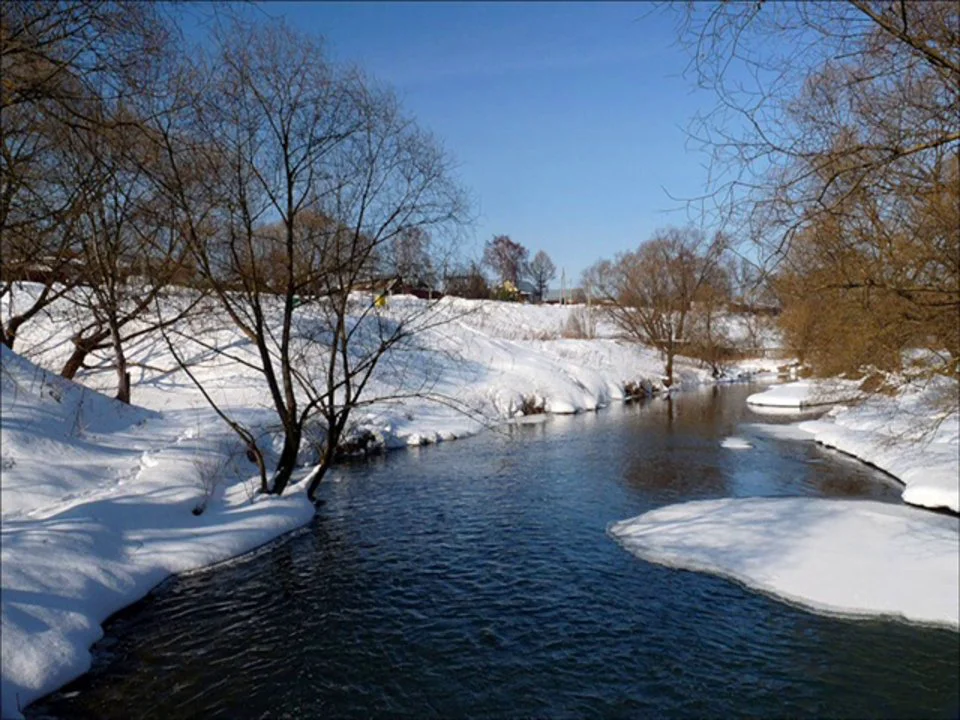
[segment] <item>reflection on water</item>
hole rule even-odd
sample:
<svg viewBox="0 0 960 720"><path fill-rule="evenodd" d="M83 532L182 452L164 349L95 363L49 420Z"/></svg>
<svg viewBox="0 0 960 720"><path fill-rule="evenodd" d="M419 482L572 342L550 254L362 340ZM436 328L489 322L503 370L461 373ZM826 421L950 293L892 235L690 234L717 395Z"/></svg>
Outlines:
<svg viewBox="0 0 960 720"><path fill-rule="evenodd" d="M755 388L739 386L612 408L597 414L567 417L342 467L322 490L326 504L306 532L251 559L174 581L109 624L93 673L31 708L30 715L68 718L533 717L955 717L960 657L956 633L885 621L851 621L814 615L709 575L674 570L639 561L605 535L607 524L667 503L728 495L802 495L870 497L898 503L899 487L881 474L807 442L785 440L750 424L779 421L755 416L743 401ZM752 442L751 450L728 450L719 443L734 434Z"/></svg>

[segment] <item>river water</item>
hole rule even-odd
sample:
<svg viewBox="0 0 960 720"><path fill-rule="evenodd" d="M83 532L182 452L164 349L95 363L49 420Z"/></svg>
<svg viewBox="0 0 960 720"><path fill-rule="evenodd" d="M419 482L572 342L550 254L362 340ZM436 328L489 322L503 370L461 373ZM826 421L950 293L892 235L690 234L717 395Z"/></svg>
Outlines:
<svg viewBox="0 0 960 720"><path fill-rule="evenodd" d="M775 432L785 420L756 415L743 402L755 385L698 391L512 429L340 466L322 489L324 504L314 522L293 537L239 561L169 582L109 622L90 674L28 708L30 717L82 718L547 717L554 718L957 717L960 688L960 646L957 633L887 620L852 620L816 615L716 577L651 565L628 554L605 533L608 524L668 503L725 496L798 495L899 500L899 485L886 476L837 453ZM749 451L720 447L730 434L752 442Z"/></svg>

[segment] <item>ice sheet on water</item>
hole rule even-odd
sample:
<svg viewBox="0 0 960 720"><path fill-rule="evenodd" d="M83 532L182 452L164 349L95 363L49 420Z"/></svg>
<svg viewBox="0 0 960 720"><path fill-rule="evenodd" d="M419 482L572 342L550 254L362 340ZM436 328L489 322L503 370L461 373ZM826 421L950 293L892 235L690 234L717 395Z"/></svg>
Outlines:
<svg viewBox="0 0 960 720"><path fill-rule="evenodd" d="M814 498L728 498L670 505L612 525L608 532L628 550L644 560L680 568L713 573L735 579L746 585L812 609L836 614L892 616L918 622L960 627L960 518L888 503Z"/></svg>
<svg viewBox="0 0 960 720"><path fill-rule="evenodd" d="M724 439L721 443L721 447L739 450L750 449L754 446L742 437L732 436Z"/></svg>
<svg viewBox="0 0 960 720"><path fill-rule="evenodd" d="M833 404L858 398L861 394L856 381L831 379L827 380L803 380L772 386L761 392L749 396L746 402L752 406L760 406L780 408L800 408Z"/></svg>

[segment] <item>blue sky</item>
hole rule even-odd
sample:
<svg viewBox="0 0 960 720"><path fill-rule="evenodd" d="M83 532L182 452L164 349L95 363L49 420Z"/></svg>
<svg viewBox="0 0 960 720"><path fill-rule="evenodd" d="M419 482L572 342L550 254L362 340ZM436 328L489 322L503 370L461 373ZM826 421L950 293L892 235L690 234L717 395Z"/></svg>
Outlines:
<svg viewBox="0 0 960 720"><path fill-rule="evenodd" d="M645 3L376 2L269 3L247 8L246 13L284 17L298 30L323 36L331 58L356 64L395 89L407 111L437 135L457 163L459 177L475 200L476 221L470 234L475 255L493 234L507 234L533 252L543 248L574 282L585 267L618 251L635 247L657 227L687 222L683 206L665 193L685 197L700 194L705 179L704 156L686 149L685 125L698 108L709 109L713 99L680 76L688 59L676 45L675 16Z"/></svg>

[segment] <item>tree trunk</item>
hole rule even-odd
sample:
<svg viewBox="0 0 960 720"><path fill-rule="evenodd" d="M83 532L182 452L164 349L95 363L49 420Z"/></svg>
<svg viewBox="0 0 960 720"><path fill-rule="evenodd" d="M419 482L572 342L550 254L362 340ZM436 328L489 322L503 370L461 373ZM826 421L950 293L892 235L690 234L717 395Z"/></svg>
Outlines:
<svg viewBox="0 0 960 720"><path fill-rule="evenodd" d="M34 301L31 307L20 313L9 318L2 332L2 341L9 349L13 349L19 328L49 304L49 299L50 286L45 286L38 297ZM11 311L12 309L12 294L11 296Z"/></svg>
<svg viewBox="0 0 960 720"><path fill-rule="evenodd" d="M75 347L71 355L64 365L60 373L62 377L72 380L83 364L86 357L92 348L75 338L74 343Z"/></svg>
<svg viewBox="0 0 960 720"><path fill-rule="evenodd" d="M301 442L301 427L295 425L286 428L283 448L274 473L270 491L271 494L282 495L296 467L296 462Z"/></svg>
<svg viewBox="0 0 960 720"><path fill-rule="evenodd" d="M86 356L91 352L101 347L104 340L108 338L110 334L109 331L99 331L94 335L85 338L81 336L75 336L71 339L75 347L73 352L64 365L61 371L61 376L67 379L73 379L84 363Z"/></svg>
<svg viewBox="0 0 960 720"><path fill-rule="evenodd" d="M328 439L320 467L314 472L307 490L307 497L311 502L315 502L316 498L316 492L327 470L331 465L336 452L336 442L331 443Z"/></svg>
<svg viewBox="0 0 960 720"><path fill-rule="evenodd" d="M337 454L337 447L340 443L340 436L341 428L337 424L336 419L331 420L328 416L327 421L327 441L323 451L323 456L320 460L320 466L314 471L313 475L310 479L310 484L307 488L307 499L311 502L316 502L317 489L333 462Z"/></svg>
<svg viewBox="0 0 960 720"><path fill-rule="evenodd" d="M667 349L666 370L666 374L667 378L664 385L668 388L672 387L673 381L674 350L672 345Z"/></svg>
<svg viewBox="0 0 960 720"><path fill-rule="evenodd" d="M131 399L130 375L127 369L127 361L123 350L119 327L112 323L110 332L115 356L118 379L118 388L116 399L124 403L129 404Z"/></svg>
<svg viewBox="0 0 960 720"><path fill-rule="evenodd" d="M3 334L2 341L9 349L13 349L19 327L26 319L22 316L16 316L11 318L10 318L5 328L3 328Z"/></svg>

